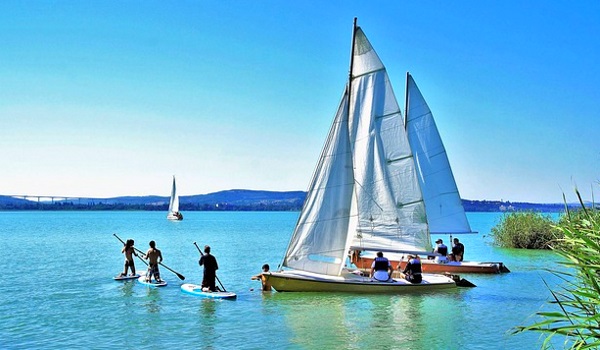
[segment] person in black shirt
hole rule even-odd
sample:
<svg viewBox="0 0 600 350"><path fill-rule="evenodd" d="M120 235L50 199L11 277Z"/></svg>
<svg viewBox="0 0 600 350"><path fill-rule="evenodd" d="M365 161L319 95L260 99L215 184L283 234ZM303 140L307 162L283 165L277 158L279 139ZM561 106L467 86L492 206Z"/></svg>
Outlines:
<svg viewBox="0 0 600 350"><path fill-rule="evenodd" d="M422 283L422 268L420 259L418 255L414 256L410 256L407 264L401 274L400 273L401 277L414 284Z"/></svg>
<svg viewBox="0 0 600 350"><path fill-rule="evenodd" d="M204 271L202 283L202 291L209 291L213 292L218 291L215 284L216 274L216 270L218 270L218 266L216 258L210 254L211 248L207 244L204 248L204 255L202 255L199 261L199 265L204 267Z"/></svg>
<svg viewBox="0 0 600 350"><path fill-rule="evenodd" d="M464 253L464 244L460 243L458 238L454 238L453 240L452 253L455 262L456 261L463 261Z"/></svg>

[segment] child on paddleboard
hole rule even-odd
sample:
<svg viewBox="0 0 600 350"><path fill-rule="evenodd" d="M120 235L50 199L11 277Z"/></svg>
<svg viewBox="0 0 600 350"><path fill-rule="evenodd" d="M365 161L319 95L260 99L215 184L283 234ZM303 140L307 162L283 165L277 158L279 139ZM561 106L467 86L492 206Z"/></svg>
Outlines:
<svg viewBox="0 0 600 350"><path fill-rule="evenodd" d="M148 267L146 274L146 282L150 282L153 275L156 283L161 283L162 281L160 275L158 264L163 260L162 254L160 250L156 248L155 241L150 241L149 244L150 248L148 250L145 254L144 258L149 260Z"/></svg>
<svg viewBox="0 0 600 350"><path fill-rule="evenodd" d="M119 277L123 277L127 276L128 269L132 270L130 276L135 276L136 274L135 266L133 256L138 256L135 252L134 245L134 239L127 239L126 243L122 249L122 253L125 254L124 272L119 275Z"/></svg>

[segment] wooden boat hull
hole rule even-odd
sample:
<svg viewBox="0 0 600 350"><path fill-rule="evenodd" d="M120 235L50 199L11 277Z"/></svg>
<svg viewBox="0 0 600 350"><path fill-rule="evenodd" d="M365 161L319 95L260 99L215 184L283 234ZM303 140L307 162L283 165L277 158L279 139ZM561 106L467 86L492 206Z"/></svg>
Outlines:
<svg viewBox="0 0 600 350"><path fill-rule="evenodd" d="M449 273L452 274L475 273L484 274L497 274L511 272L504 265L502 262L478 262L470 261L456 262L438 263L433 260L429 260L421 259L422 271L426 273L441 274ZM353 263L362 270L369 270L374 259L367 257L359 257L354 259L353 258ZM395 270L403 271L407 263L404 259L401 261L391 261L392 264Z"/></svg>
<svg viewBox="0 0 600 350"><path fill-rule="evenodd" d="M268 281L277 292L332 292L355 293L384 294L394 294L418 292L433 290L456 288L456 283L450 277L439 275L424 275L422 283L417 284L413 284L403 279L396 279L392 282L381 282L373 280L370 278L351 274L341 277L329 276L297 272L284 271L280 272L272 272L265 275Z"/></svg>

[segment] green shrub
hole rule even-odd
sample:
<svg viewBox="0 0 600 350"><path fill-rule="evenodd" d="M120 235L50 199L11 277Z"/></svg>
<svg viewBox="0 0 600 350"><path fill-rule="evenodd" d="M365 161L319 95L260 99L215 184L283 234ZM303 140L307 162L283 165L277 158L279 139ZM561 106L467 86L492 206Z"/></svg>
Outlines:
<svg viewBox="0 0 600 350"><path fill-rule="evenodd" d="M550 249L551 242L555 240L558 231L554 228L555 223L549 215L543 215L539 213L531 212L512 212L503 215L498 224L492 228L491 233L494 239L494 243L499 246L509 248L542 249Z"/></svg>
<svg viewBox="0 0 600 350"><path fill-rule="evenodd" d="M558 230L564 235L553 248L559 254L565 258L565 262L559 263L567 270L550 269L550 271L564 281L564 285L551 291L553 299L550 303L558 307L557 311L539 312L536 314L545 320L529 326L515 328L515 333L526 331L535 331L547 334L543 347L550 347L549 343L552 338L557 335L565 337L564 344L573 349L595 349L600 348L600 211L596 209L586 209L581 201L582 209L573 213L568 212L562 217L557 226Z"/></svg>

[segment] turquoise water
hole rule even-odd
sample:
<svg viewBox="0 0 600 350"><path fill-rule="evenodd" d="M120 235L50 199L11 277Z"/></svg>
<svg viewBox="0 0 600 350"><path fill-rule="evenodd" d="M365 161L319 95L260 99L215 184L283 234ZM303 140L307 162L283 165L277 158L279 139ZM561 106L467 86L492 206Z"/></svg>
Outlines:
<svg viewBox="0 0 600 350"><path fill-rule="evenodd" d="M165 348L248 349L361 349L365 348L414 349L532 349L540 347L539 335L534 333L510 335L510 328L531 323L533 314L545 306L550 294L543 282L556 283L556 279L543 269L555 263L558 258L550 252L499 249L491 246L489 232L501 214L493 213L468 213L471 226L480 234L460 236L466 247L466 260L504 261L512 273L492 276L478 275L464 276L479 287L417 295L381 296L309 293L261 293L259 282L250 280L251 276L259 272L263 263L269 263L273 269L279 264L299 213L261 212L186 212L182 222L169 222L163 212L0 212L0 239L3 256L1 262L3 283L0 289L0 349L130 348L143 349ZM114 232L123 239L134 238L139 249L146 250L148 241L155 240L164 257L164 264L187 278L183 282L163 267L160 273L170 284L162 288L148 288L134 281L120 282L111 279L122 270L121 243L113 236ZM181 283L200 283L201 273L194 241L201 245L210 244L220 266L218 277L227 289L239 293L236 301L202 299L180 292ZM143 271L143 265L136 259L137 268Z"/></svg>

